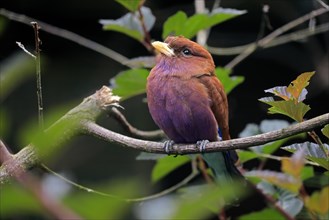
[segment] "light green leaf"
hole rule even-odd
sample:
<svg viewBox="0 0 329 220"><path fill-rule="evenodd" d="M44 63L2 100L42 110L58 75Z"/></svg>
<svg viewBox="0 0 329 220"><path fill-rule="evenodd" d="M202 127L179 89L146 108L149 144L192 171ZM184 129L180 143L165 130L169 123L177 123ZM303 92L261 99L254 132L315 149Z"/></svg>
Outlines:
<svg viewBox="0 0 329 220"><path fill-rule="evenodd" d="M276 101L271 97L265 97L258 100L271 106L273 107L269 108L269 113L272 114L282 114L287 116L293 119L298 122L302 122L305 114L311 109L308 105L306 105L302 102L295 103L294 100L282 101Z"/></svg>
<svg viewBox="0 0 329 220"><path fill-rule="evenodd" d="M34 197L28 192L21 187L15 184L3 184L5 185L1 185L0 202L1 200L0 209L1 217L2 219L6 219L18 213L26 213L33 214L40 213L40 214L44 213L44 209L36 199L35 197Z"/></svg>
<svg viewBox="0 0 329 220"><path fill-rule="evenodd" d="M309 197L306 199L305 203L306 207L311 210L320 214L323 215L329 212L329 186L325 186L319 193L319 191L315 192Z"/></svg>
<svg viewBox="0 0 329 220"><path fill-rule="evenodd" d="M158 160L152 171L152 173L151 178L154 183L165 177L167 175L176 169L184 164L188 163L190 160L191 159L187 156L176 156L178 157L170 156L166 156L168 157L161 158Z"/></svg>
<svg viewBox="0 0 329 220"><path fill-rule="evenodd" d="M329 170L329 158L327 157L325 152L321 149L319 145L314 143L308 142L303 142L305 143L300 143L294 144L287 146L283 147L282 149L292 152L295 152L296 150L303 149L305 150L305 154L307 159L317 163L321 166L328 170ZM329 149L329 145L325 144L323 144L326 151L328 151Z"/></svg>
<svg viewBox="0 0 329 220"><path fill-rule="evenodd" d="M245 78L242 76L230 76L231 70L226 68L217 67L215 70L215 73L222 83L224 87L226 94L229 94L235 87L244 82Z"/></svg>
<svg viewBox="0 0 329 220"><path fill-rule="evenodd" d="M285 218L277 211L273 209L267 208L257 212L253 212L242 216L238 219L241 220L263 220L267 219L284 220Z"/></svg>
<svg viewBox="0 0 329 220"><path fill-rule="evenodd" d="M137 10L139 6L141 6L144 2L146 0L115 0L129 10L133 12Z"/></svg>
<svg viewBox="0 0 329 220"><path fill-rule="evenodd" d="M329 124L328 124L324 126L321 130L324 136L325 135L329 140Z"/></svg>
<svg viewBox="0 0 329 220"><path fill-rule="evenodd" d="M241 150L237 151L239 157L239 161L242 163L244 163L248 161L253 159L258 158L258 154L254 152L247 150Z"/></svg>
<svg viewBox="0 0 329 220"><path fill-rule="evenodd" d="M111 87L113 90L113 94L117 95L123 98L122 99L122 100L141 94L145 93L146 89L147 75L148 77L149 71L145 69L131 69L126 71L121 72L111 79Z"/></svg>
<svg viewBox="0 0 329 220"><path fill-rule="evenodd" d="M303 181L308 179L314 177L314 168L311 166L306 166L302 169L301 174L301 178Z"/></svg>
<svg viewBox="0 0 329 220"><path fill-rule="evenodd" d="M215 213L217 215L220 209L226 205L234 203L237 195L241 198L247 194L246 188L240 183L236 182L232 182L228 184L223 184L219 187L218 185L214 184L210 184L190 186L182 188L178 191L180 192L182 198L176 206L178 211L169 219L207 219Z"/></svg>

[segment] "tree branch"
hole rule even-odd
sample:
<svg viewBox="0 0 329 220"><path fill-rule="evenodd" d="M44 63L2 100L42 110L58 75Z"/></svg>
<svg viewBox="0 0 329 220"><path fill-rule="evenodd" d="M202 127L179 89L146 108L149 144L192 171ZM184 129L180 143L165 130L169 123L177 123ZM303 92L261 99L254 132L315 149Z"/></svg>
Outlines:
<svg viewBox="0 0 329 220"><path fill-rule="evenodd" d="M44 31L45 31L56 36L58 36L71 41L85 47L104 55L124 65L131 67L129 63L129 59L113 50L102 45L96 42L81 36L75 33L46 23L30 17L20 14L1 8L0 9L0 15L1 15L9 19L29 25L34 21L38 23Z"/></svg>
<svg viewBox="0 0 329 220"><path fill-rule="evenodd" d="M262 47L267 44L280 35L293 28L312 18L316 17L329 11L329 9L324 8L320 8L320 9L315 10L288 23L279 28L272 32L268 35L257 42L257 44L253 44L249 47L243 52L236 57L229 63L224 67L226 68L233 69L234 67L251 54L259 47Z"/></svg>
<svg viewBox="0 0 329 220"><path fill-rule="evenodd" d="M69 139L78 134L83 134L90 135L108 142L115 142L127 147L142 151L155 153L166 154L163 148L163 143L143 140L129 137L109 130L96 124L95 122L97 118L102 112L115 105L118 105L119 97L113 95L110 88L104 86L94 94L84 99L82 103L72 109L45 131L44 136L52 132L62 125L65 129L61 130L60 139L56 140L50 147L58 150L57 146L62 144ZM207 145L205 152L216 152L235 149L242 149L263 144L291 136L300 133L309 131L329 123L329 112L322 115L300 123L292 125L286 128L266 133L248 137L216 142L212 142ZM0 184L8 181L15 171L17 167L21 167L25 170L37 165L40 157L44 155L38 155L35 147L31 143L15 155L8 163L6 161L0 168ZM171 150L171 154L189 154L200 153L198 147L194 144L175 144ZM63 126L74 123L74 129ZM12 166L10 161L14 161L15 166Z"/></svg>

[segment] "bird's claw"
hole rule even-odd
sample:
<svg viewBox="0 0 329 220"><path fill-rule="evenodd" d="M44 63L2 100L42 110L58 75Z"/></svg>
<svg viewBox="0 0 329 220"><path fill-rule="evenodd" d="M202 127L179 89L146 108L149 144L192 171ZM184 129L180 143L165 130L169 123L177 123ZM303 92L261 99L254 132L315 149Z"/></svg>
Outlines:
<svg viewBox="0 0 329 220"><path fill-rule="evenodd" d="M206 146L209 142L209 140L200 140L202 141L197 141L196 145L198 146L200 152L203 153L205 151L206 147Z"/></svg>
<svg viewBox="0 0 329 220"><path fill-rule="evenodd" d="M176 143L172 140L168 140L163 143L163 147L165 151L169 156L170 154L170 150L172 150L172 146Z"/></svg>

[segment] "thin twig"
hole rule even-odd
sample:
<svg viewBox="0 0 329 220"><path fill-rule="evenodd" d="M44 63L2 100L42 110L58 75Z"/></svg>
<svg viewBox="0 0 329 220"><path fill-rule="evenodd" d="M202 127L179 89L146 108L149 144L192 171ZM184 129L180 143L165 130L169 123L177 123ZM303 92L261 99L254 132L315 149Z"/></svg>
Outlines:
<svg viewBox="0 0 329 220"><path fill-rule="evenodd" d="M280 35L293 28L297 26L310 19L325 13L329 11L329 9L324 8L320 8L320 9L315 10L288 23L277 29L265 37L258 41L258 44L253 44L250 46L242 53L236 57L224 67L226 68L233 69L234 67L246 58L251 54L258 48L256 47L262 47L267 44Z"/></svg>
<svg viewBox="0 0 329 220"><path fill-rule="evenodd" d="M130 67L129 62L128 64L129 59L122 55L96 42L81 36L75 33L46 23L30 17L20 14L1 8L0 11L0 15L2 15L11 20L12 20L23 23L24 24L30 25L30 23L34 21L37 22L41 27L42 25L42 30L54 35L71 41L85 47L97 52L118 62L119 63Z"/></svg>
<svg viewBox="0 0 329 220"><path fill-rule="evenodd" d="M198 32L196 38L197 43L203 46L206 44L208 36L208 30L203 29L199 31ZM195 12L198 14L205 14L207 11L204 0L195 0L194 3L195 8Z"/></svg>
<svg viewBox="0 0 329 220"><path fill-rule="evenodd" d="M44 128L43 108L42 82L41 79L41 70L40 51L40 45L41 41L39 37L39 31L40 27L37 22L31 22L32 26L34 30L35 40L35 50L36 54L35 58L36 66L36 79L37 89L38 117L39 126L42 131Z"/></svg>
<svg viewBox="0 0 329 220"><path fill-rule="evenodd" d="M316 0L321 6L327 9L329 9L329 6L321 0Z"/></svg>
<svg viewBox="0 0 329 220"><path fill-rule="evenodd" d="M142 42L143 44L149 52L154 53L154 48L151 43L151 37L149 32L146 27L144 18L141 8L142 5L141 4L138 8L138 12L139 16L138 16L140 23L141 24L144 36L143 42Z"/></svg>
<svg viewBox="0 0 329 220"><path fill-rule="evenodd" d="M47 172L52 174L69 184L74 186L81 190L91 193L93 193L101 196L108 197L119 200L127 202L141 202L150 200L162 197L163 196L167 195L175 191L188 183L199 174L199 173L196 167L196 163L193 159L191 163L192 168L192 172L188 176L178 183L158 193L149 196L138 198L124 198L114 195L95 190L88 187L83 186L74 182L59 174L53 171L49 168L43 164L42 163L42 168L47 171Z"/></svg>
<svg viewBox="0 0 329 220"><path fill-rule="evenodd" d="M16 44L27 54L33 58L36 59L36 56L27 50L24 45L20 42L16 41Z"/></svg>
<svg viewBox="0 0 329 220"><path fill-rule="evenodd" d="M134 127L129 123L125 117L118 109L114 107L114 108L111 109L110 116L112 116L122 125L124 129L133 135L140 138L149 139L163 138L166 137L166 136L162 130L148 131L143 131L138 129Z"/></svg>

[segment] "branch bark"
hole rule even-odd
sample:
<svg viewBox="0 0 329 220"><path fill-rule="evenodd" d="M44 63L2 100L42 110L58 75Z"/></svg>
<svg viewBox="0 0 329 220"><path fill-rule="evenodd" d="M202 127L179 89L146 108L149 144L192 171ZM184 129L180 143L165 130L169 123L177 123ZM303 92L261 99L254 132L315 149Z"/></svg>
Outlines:
<svg viewBox="0 0 329 220"><path fill-rule="evenodd" d="M115 142L127 147L142 151L155 153L166 154L162 143L137 139L126 136L109 130L96 124L95 121L102 112L111 109L107 107L118 106L119 97L113 95L110 88L104 86L94 94L84 99L82 103L72 109L45 131L45 135L52 132L62 126L66 129L61 130L60 139L50 147L58 151L57 147L78 134L90 135L108 142ZM208 144L205 152L216 152L235 149L245 149L249 147L255 146L291 136L300 133L309 131L329 123L329 112L322 115L300 123L292 125L286 128L266 133L244 138L233 139L228 141L212 142ZM44 156L39 154L37 149L33 144L29 144L11 158L5 161L0 168L0 184L8 181L19 167L25 170L38 165L40 157ZM175 144L171 150L171 154L191 154L200 153L198 147L194 144ZM69 129L64 126L72 123L74 124L74 130L70 125Z"/></svg>

